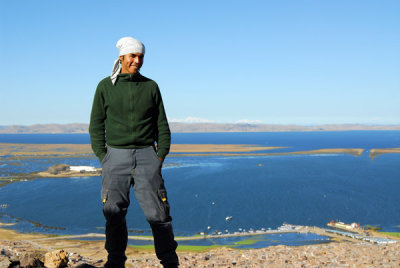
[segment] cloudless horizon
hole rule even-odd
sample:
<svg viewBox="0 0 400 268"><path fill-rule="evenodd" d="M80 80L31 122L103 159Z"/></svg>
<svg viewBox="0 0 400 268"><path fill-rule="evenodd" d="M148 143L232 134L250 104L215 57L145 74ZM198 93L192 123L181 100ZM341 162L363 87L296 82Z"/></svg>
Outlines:
<svg viewBox="0 0 400 268"><path fill-rule="evenodd" d="M119 54L115 45L120 37L131 36L142 41L147 48L141 73L157 82L161 90L168 118L171 122L191 122L289 124L311 125L316 124L400 124L400 1L343 1L288 1L111 1L45 1L23 1L0 1L0 125L23 125L57 123L88 123L94 92L99 81L110 75L113 63Z"/></svg>

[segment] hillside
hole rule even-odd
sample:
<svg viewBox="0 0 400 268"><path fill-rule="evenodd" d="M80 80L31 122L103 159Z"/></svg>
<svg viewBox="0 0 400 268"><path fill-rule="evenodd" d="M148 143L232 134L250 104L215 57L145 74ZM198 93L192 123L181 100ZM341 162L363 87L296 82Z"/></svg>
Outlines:
<svg viewBox="0 0 400 268"><path fill-rule="evenodd" d="M301 125L289 125L267 124L245 124L223 123L183 123L171 122L170 127L172 132L177 133L216 132L294 132L317 131L341 131L364 130L400 130L400 125L374 125L352 124L331 124L307 126ZM88 124L83 124L75 123L73 124L38 124L26 126L24 125L18 125L0 126L0 134L27 134L44 133L57 134L88 133Z"/></svg>

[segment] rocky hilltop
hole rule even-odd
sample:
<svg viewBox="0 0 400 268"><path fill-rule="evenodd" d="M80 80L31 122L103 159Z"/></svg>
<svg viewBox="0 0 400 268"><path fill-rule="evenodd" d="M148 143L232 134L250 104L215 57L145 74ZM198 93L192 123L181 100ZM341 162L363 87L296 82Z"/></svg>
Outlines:
<svg viewBox="0 0 400 268"><path fill-rule="evenodd" d="M178 254L180 261L180 267L400 267L400 238L397 233L381 233L370 230L354 229L354 233L342 232L315 227L305 226L286 225L286 230L291 228L303 233L315 233L329 236L332 242L320 244L297 246L291 246L279 245L256 249L237 249L229 247L196 247L198 252L190 251L184 246L178 248ZM103 267L107 257L107 253L104 249L104 235L96 234L57 236L43 234L21 233L11 230L0 228L0 267L18 268L39 267L57 268L66 267L84 268L91 267ZM152 247L129 246L126 252L127 258L126 267L162 267L156 257ZM3 228L10 224L0 224ZM179 241L184 239L181 237L176 237ZM97 238L87 240L88 237ZM370 239L360 239L366 237Z"/></svg>
<svg viewBox="0 0 400 268"><path fill-rule="evenodd" d="M400 243L385 245L374 244L366 242L345 242L341 241L327 244L311 245L292 247L280 245L259 249L240 250L228 248L220 248L198 253L183 251L178 251L181 267L400 267ZM104 249L104 241L82 241L67 239L46 239L14 233L14 238L8 240L0 235L0 267L74 267L78 268L89 267L103 267L107 255ZM139 250L129 247L127 251L128 260L125 267L162 267L156 257L153 250Z"/></svg>
<svg viewBox="0 0 400 268"><path fill-rule="evenodd" d="M25 125L20 125L0 126L0 134L37 134L42 133L57 134L88 133L88 124L34 124L36 125L23 126Z"/></svg>

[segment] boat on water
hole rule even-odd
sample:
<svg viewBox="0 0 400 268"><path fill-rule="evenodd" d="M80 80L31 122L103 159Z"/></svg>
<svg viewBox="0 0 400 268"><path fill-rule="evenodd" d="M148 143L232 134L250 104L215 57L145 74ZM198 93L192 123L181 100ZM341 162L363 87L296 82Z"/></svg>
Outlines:
<svg viewBox="0 0 400 268"><path fill-rule="evenodd" d="M360 225L360 223L354 223L348 224L341 222L337 222L333 220L331 220L331 221L327 223L327 226L339 229L353 231L363 231L363 229Z"/></svg>

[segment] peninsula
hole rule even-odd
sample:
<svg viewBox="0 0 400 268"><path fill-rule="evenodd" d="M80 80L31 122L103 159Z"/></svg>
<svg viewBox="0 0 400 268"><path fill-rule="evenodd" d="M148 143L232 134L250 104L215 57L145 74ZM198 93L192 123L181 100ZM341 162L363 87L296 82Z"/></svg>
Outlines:
<svg viewBox="0 0 400 268"><path fill-rule="evenodd" d="M40 172L22 173L18 173L5 177L0 177L0 186L11 182L25 180L31 180L37 178L83 177L101 175L101 168L91 170L75 168L70 168L66 165L60 169L60 165L63 166L62 159L67 157L86 158L96 159L89 144L26 144L0 143L0 158L6 162L20 161L28 159L61 159L58 164ZM256 156L273 156L296 155L341 154L347 154L359 157L364 153L364 149L360 148L326 148L313 150L299 151L290 151L290 148L284 147L275 147L244 144L172 144L169 157L193 157L216 156L233 157ZM369 150L369 157L373 159L380 155L385 154L400 153L400 148L388 148L380 149L378 148ZM173 163L165 163L166 168L169 165L173 166ZM57 172L53 172L55 167ZM285 151L280 150L285 148Z"/></svg>

